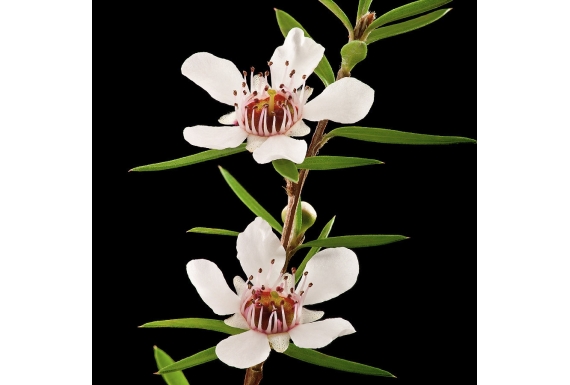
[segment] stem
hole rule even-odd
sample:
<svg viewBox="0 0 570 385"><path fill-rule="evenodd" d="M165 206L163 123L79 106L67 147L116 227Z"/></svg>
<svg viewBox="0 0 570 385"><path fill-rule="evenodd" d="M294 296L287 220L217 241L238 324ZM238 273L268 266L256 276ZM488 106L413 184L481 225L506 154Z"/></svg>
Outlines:
<svg viewBox="0 0 570 385"><path fill-rule="evenodd" d="M258 385L261 381L263 377L263 366L264 362L261 363L247 369L246 371L246 375L244 381L244 385Z"/></svg>
<svg viewBox="0 0 570 385"><path fill-rule="evenodd" d="M299 179L297 183L287 180L286 185L286 189L288 196L287 214L285 220L281 241L283 246L286 251L286 260L282 272L286 272L290 260L292 256L292 250L299 245L292 244L291 239L295 213L309 170L305 169L301 169L299 173ZM320 120L317 125L306 154L306 157L316 156L325 143L323 139L325 129L329 120ZM349 77L351 74L342 68L338 71L336 79L337 81L345 77Z"/></svg>

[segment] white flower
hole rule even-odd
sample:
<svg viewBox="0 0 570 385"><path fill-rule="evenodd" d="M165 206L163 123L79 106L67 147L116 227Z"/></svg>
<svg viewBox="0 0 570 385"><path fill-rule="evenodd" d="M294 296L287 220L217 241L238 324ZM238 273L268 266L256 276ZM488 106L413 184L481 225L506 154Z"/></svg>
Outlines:
<svg viewBox="0 0 570 385"><path fill-rule="evenodd" d="M313 121L327 119L341 123L353 123L365 117L371 107L374 97L374 90L355 78L344 78L332 84L313 100L306 103L313 90L304 84L323 56L324 48L309 38L304 37L302 30L293 27L288 34L283 45L276 49L270 61L271 85L268 80L269 71L255 75L252 66L250 77L250 85L247 84L247 71L241 72L233 63L205 52L196 53L188 58L182 66L182 73L205 90L216 100L234 107L234 111L220 117L219 122L231 127L192 126L184 129L184 138L193 145L213 149L236 148L247 138L247 148L258 163L267 163L277 159L287 159L299 164L304 160L308 144L304 140L294 139L290 136L305 136L311 131L302 119Z"/></svg>
<svg viewBox="0 0 570 385"><path fill-rule="evenodd" d="M290 337L297 346L304 348L322 348L338 337L356 332L351 324L342 318L332 318L317 322L325 312L310 310L303 306L323 302L336 297L352 287L356 281L359 270L358 260L354 252L345 248L332 248L319 252L307 263L304 275L295 291L294 276L288 273L282 274L281 269L285 260L285 250L267 222L258 217L238 236L237 245L238 257L248 281L236 276L233 281L237 294L230 289L217 265L208 260L200 259L190 261L187 266L189 278L203 300L218 315L234 314L225 320L226 325L249 330L243 333L226 338L216 345L216 356L227 365L239 368L247 368L266 360L272 348L282 353L288 348Z"/></svg>

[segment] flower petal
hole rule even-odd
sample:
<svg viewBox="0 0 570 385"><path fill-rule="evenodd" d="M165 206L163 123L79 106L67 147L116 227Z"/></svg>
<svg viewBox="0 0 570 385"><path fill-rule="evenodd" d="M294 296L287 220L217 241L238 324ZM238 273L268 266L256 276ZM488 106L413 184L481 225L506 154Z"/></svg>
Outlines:
<svg viewBox="0 0 570 385"><path fill-rule="evenodd" d="M321 321L305 324L301 324L289 330L289 334L296 346L303 348L310 348L314 349L324 347L338 337L353 333L356 331L349 322L341 318L332 318Z"/></svg>
<svg viewBox="0 0 570 385"><path fill-rule="evenodd" d="M256 331L250 330L243 333L231 336L219 342L216 347L215 351L218 358L227 365L243 369L251 367L264 361L269 355L271 349L266 335Z"/></svg>
<svg viewBox="0 0 570 385"><path fill-rule="evenodd" d="M238 126L224 127L201 126L185 127L183 134L185 139L191 144L198 147L213 149L219 149L234 148L240 145L246 138L248 134L243 129Z"/></svg>
<svg viewBox="0 0 570 385"><path fill-rule="evenodd" d="M287 135L291 136L300 137L304 136L310 133L310 127L307 126L303 121L304 120L300 120L294 124L287 133Z"/></svg>
<svg viewBox="0 0 570 385"><path fill-rule="evenodd" d="M306 74L307 78L314 70L322 58L324 53L325 48L313 40L304 36L304 32L298 28L292 28L289 32L282 46L277 47L271 59L273 63L270 67L273 87L276 90L281 83L288 84L290 80L289 76L292 70L296 70L293 76L293 86L297 88L303 83L302 76ZM288 66L284 65L286 61L290 62Z"/></svg>
<svg viewBox="0 0 570 385"><path fill-rule="evenodd" d="M302 118L314 121L326 119L341 123L353 123L365 117L369 111L374 101L374 90L370 87L357 79L349 77L341 79L333 83L324 90L321 94L305 105Z"/></svg>
<svg viewBox="0 0 570 385"><path fill-rule="evenodd" d="M338 248L331 248L321 251L315 255L307 264L304 271L309 273L306 277L307 283L313 283L313 286L307 290L306 297L302 305L309 305L326 301L343 293L349 289L355 284L359 271L358 259L353 251L343 247Z"/></svg>
<svg viewBox="0 0 570 385"><path fill-rule="evenodd" d="M246 320L240 312L237 312L232 316L224 320L224 323L229 326L241 329L249 330L250 328Z"/></svg>
<svg viewBox="0 0 570 385"><path fill-rule="evenodd" d="M290 336L287 332L283 333L273 334L267 336L267 337L272 348L276 351L280 353L282 353L288 349Z"/></svg>
<svg viewBox="0 0 570 385"><path fill-rule="evenodd" d="M246 290L247 286L245 282L241 277L237 276L235 276L233 280L233 283L234 287L236 290L237 295L241 297L242 293Z"/></svg>
<svg viewBox="0 0 570 385"><path fill-rule="evenodd" d="M229 125L236 125L237 121L237 113L236 111L232 111L232 112L226 114L219 118L218 121L220 124Z"/></svg>
<svg viewBox="0 0 570 385"><path fill-rule="evenodd" d="M195 287L203 301L218 315L226 315L235 313L240 311L240 301L238 296L230 289L225 280L221 271L216 264L208 260L202 259L191 260L187 265L187 273L192 283Z"/></svg>
<svg viewBox="0 0 570 385"><path fill-rule="evenodd" d="M322 318L324 314L324 311L316 311L308 309L303 307L301 313L301 319L300 323L303 324L314 322Z"/></svg>
<svg viewBox="0 0 570 385"><path fill-rule="evenodd" d="M243 79L243 75L231 61L219 58L207 52L201 52L192 55L182 64L182 74L187 77L210 94L211 97L220 102L233 106L236 100L232 90L240 90Z"/></svg>
<svg viewBox="0 0 570 385"><path fill-rule="evenodd" d="M246 276L254 275L254 284L260 285L262 284L271 285L278 277L285 260L285 251L278 238L273 232L270 225L266 221L258 216L253 222L248 225L244 232L239 234L236 247L238 252L237 256ZM262 268L262 274L257 273L259 268ZM271 259L275 259L275 264L271 264ZM261 282L256 281L259 275Z"/></svg>
<svg viewBox="0 0 570 385"><path fill-rule="evenodd" d="M277 135L269 137L259 148L253 151L253 156L257 163L262 164L268 163L274 160L281 159L287 159L295 163L302 163L305 157L307 149L307 143L303 140L294 139L285 135Z"/></svg>
<svg viewBox="0 0 570 385"><path fill-rule="evenodd" d="M254 151L264 143L268 138L250 134L247 138L247 143L246 148L249 152L253 152Z"/></svg>

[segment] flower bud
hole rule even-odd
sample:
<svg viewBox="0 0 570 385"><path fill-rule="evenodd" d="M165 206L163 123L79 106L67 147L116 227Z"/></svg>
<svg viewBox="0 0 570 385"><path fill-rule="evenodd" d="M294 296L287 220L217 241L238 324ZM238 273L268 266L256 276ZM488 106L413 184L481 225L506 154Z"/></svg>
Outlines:
<svg viewBox="0 0 570 385"><path fill-rule="evenodd" d="M315 210L312 205L307 202L301 201L302 221L302 225L300 234L304 234L315 222L317 217L317 214ZM283 222L285 222L287 214L287 205L282 211L281 217Z"/></svg>

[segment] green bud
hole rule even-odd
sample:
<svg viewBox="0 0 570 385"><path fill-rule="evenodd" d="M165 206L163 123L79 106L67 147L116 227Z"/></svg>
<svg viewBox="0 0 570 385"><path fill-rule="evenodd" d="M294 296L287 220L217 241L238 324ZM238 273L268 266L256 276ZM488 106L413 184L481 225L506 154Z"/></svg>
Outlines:
<svg viewBox="0 0 570 385"><path fill-rule="evenodd" d="M301 234L303 234L315 223L317 216L315 209L308 202L302 201L301 204L302 217L302 221ZM281 216L283 223L285 222L287 214L287 205L282 211Z"/></svg>

